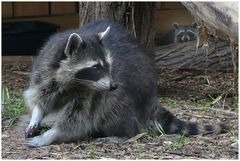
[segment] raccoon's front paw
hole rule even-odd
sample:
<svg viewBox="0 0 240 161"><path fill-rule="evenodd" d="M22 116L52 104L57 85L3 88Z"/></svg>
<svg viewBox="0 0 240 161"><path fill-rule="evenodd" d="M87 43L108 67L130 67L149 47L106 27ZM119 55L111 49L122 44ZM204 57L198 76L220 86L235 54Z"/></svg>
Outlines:
<svg viewBox="0 0 240 161"><path fill-rule="evenodd" d="M33 124L29 124L27 128L26 127L25 137L27 138L31 137L39 130L40 124L35 124L37 123Z"/></svg>
<svg viewBox="0 0 240 161"><path fill-rule="evenodd" d="M35 137L29 138L26 139L26 145L30 147L39 147L49 145L56 141L58 138L59 134L58 130L54 129L51 129L47 131L43 134ZM60 140L62 140L61 138Z"/></svg>
<svg viewBox="0 0 240 161"><path fill-rule="evenodd" d="M40 136L38 136L31 138L27 138L25 144L29 147L33 148L36 147L40 147L45 145L45 143L41 134Z"/></svg>

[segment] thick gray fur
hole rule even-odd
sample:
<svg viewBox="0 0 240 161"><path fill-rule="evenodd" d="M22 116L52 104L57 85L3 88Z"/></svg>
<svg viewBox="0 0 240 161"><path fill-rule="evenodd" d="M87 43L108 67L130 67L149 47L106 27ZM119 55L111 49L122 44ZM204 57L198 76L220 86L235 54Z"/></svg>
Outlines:
<svg viewBox="0 0 240 161"><path fill-rule="evenodd" d="M64 32L53 35L43 47L32 69L29 88L24 93L25 101L30 112L32 112L32 118L26 130L26 145L33 147L37 147L47 145L54 143L68 142L85 139L89 137L117 137L128 138L146 130L149 125L151 119L160 123L166 133L173 133L196 134L200 132L195 124L190 125L176 118L157 103L157 80L153 62L148 58L146 50L140 46L138 42L131 33L124 28L117 24L107 20L100 20L88 24L79 29ZM42 135L33 137L35 132L39 127L41 119L46 115L61 109L64 110L60 119L56 121L53 127ZM96 62L101 64L101 68L96 67ZM208 131L214 131L209 127Z"/></svg>

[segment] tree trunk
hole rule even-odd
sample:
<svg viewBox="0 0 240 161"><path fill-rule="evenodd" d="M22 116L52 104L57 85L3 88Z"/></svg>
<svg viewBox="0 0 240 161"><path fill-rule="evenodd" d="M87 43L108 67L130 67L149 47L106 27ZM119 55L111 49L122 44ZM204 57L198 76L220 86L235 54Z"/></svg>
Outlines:
<svg viewBox="0 0 240 161"><path fill-rule="evenodd" d="M99 19L110 19L128 28L137 38L143 46L150 48L152 48L154 43L153 44L153 40L154 34L152 24L152 16L154 8L154 3L150 2L143 2L145 3L139 2L79 2L79 11L80 23L80 27L85 24L91 21Z"/></svg>
<svg viewBox="0 0 240 161"><path fill-rule="evenodd" d="M132 2L132 10L133 14L131 17L133 25L131 26L135 27L130 29L134 32L136 32L136 36L140 42L142 44L146 47L152 49L154 45L154 37L155 33L153 29L153 18L154 4L156 3L144 2Z"/></svg>
<svg viewBox="0 0 240 161"><path fill-rule="evenodd" d="M191 41L193 42L189 42L176 44L167 45L158 47L155 48L155 60L157 69L167 68L171 69L175 69L206 70L215 70L228 71L232 71L233 67L231 55L231 49L229 44L225 41L220 41L216 42L210 41L209 44L208 55L206 55L202 48L203 44L200 44L196 51L196 41Z"/></svg>
<svg viewBox="0 0 240 161"><path fill-rule="evenodd" d="M182 2L183 5L197 18L203 21L209 29L214 28L220 31L224 34L228 36L228 37L231 41L232 42L236 44L238 43L238 2Z"/></svg>
<svg viewBox="0 0 240 161"><path fill-rule="evenodd" d="M79 11L80 23L80 27L89 22L92 21L99 19L104 19L104 18L112 20L124 26L125 26L125 18L127 7L127 2L79 2Z"/></svg>

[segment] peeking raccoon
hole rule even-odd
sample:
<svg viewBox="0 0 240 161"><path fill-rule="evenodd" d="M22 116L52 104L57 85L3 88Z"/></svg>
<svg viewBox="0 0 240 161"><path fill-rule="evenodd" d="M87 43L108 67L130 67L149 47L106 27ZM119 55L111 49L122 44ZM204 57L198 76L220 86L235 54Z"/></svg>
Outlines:
<svg viewBox="0 0 240 161"><path fill-rule="evenodd" d="M166 45L174 43L180 43L184 42L191 41L195 40L197 36L197 23L195 22L192 23L192 25L180 25L176 22L172 24L173 28L159 40L155 39L156 45Z"/></svg>
<svg viewBox="0 0 240 161"><path fill-rule="evenodd" d="M174 43L179 43L183 42L192 41L196 39L197 29L197 23L195 22L193 22L192 25L179 25L178 23L174 23L173 25L175 33L174 36Z"/></svg>
<svg viewBox="0 0 240 161"><path fill-rule="evenodd" d="M69 142L86 139L90 137L107 137L130 138L146 130L153 122L162 127L165 132L170 134L175 133L190 135L202 133L212 133L222 131L222 126L204 125L186 122L179 119L160 105L157 100L157 79L154 64L147 55L147 51L142 47L131 33L121 26L108 20L100 20L90 23L78 29L55 34L49 40L43 47L33 66L30 78L30 85L23 94L28 108L31 113L31 119L26 131L26 144L31 147L39 147L56 143ZM64 111L61 116L49 130L39 136L35 136L35 132L37 131L44 116L59 109Z"/></svg>

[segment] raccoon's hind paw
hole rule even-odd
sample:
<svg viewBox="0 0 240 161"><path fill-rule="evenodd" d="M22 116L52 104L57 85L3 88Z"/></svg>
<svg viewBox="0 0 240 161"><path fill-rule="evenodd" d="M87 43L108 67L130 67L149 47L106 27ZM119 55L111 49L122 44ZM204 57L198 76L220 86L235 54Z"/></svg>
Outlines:
<svg viewBox="0 0 240 161"><path fill-rule="evenodd" d="M27 128L26 127L25 138L28 138L34 136L35 133L36 135L36 131L37 133L40 127L40 124L29 124Z"/></svg>

